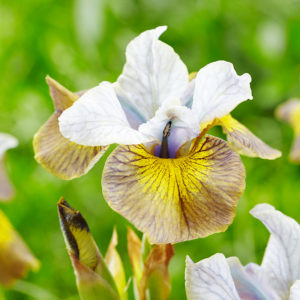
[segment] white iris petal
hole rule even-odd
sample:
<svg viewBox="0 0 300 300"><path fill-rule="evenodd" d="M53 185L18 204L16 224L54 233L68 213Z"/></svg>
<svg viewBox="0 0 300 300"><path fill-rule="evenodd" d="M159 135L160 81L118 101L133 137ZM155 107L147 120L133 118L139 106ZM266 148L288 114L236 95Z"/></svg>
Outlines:
<svg viewBox="0 0 300 300"><path fill-rule="evenodd" d="M197 113L199 122L202 123L212 121L213 119L222 117L229 113L240 103L248 99L252 99L252 95L250 86L251 78L249 74L243 74L242 76L238 76L234 69L233 65L231 63L224 61L218 61L209 64L199 71L196 78L192 109Z"/></svg>
<svg viewBox="0 0 300 300"><path fill-rule="evenodd" d="M116 92L125 98L144 116L145 120L149 120L154 116L156 111L162 103L170 99L180 97L185 90L188 84L188 71L185 65L174 51L172 47L158 40L159 36L168 28L165 26L161 26L151 30L145 31L129 43L126 49L126 63L120 76L115 84Z"/></svg>
<svg viewBox="0 0 300 300"><path fill-rule="evenodd" d="M129 43L126 49L126 63L121 74L114 84L103 83L87 92L69 108L62 113L59 119L60 130L63 136L77 144L89 146L103 146L115 143L126 145L148 143L161 143L163 131L167 123L171 120L172 126L168 139L169 151L173 157L181 145L200 134L200 123L212 120L216 117L220 117L228 113L237 105L244 100L252 98L250 87L251 76L247 74L238 77L231 63L221 61L210 64L200 70L196 78L189 82L188 70L179 57L170 46L158 40L161 34L166 30L167 26L162 26L143 32Z"/></svg>
<svg viewBox="0 0 300 300"><path fill-rule="evenodd" d="M98 86L89 90L77 101L69 108L64 111L59 118L59 124L61 133L70 140L82 145L91 146L105 146L113 143L126 144L139 144L154 141L153 137L147 136L130 127L129 123L112 86L107 82L103 82Z"/></svg>
<svg viewBox="0 0 300 300"><path fill-rule="evenodd" d="M277 300L284 299L295 300L300 298L300 225L293 219L285 215L268 204L260 204L250 211L253 216L261 221L267 228L271 234L264 256L261 266L251 263L244 268L236 257L231 257L226 260L223 254L216 254L195 264L188 258L186 264L186 290L188 300L215 299L236 299ZM236 298L236 293L240 295Z"/></svg>

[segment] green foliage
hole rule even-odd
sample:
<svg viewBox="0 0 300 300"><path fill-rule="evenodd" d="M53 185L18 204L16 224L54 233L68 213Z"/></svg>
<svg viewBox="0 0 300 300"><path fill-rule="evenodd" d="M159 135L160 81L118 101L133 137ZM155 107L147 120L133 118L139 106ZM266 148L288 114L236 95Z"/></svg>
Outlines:
<svg viewBox="0 0 300 300"><path fill-rule="evenodd" d="M239 74L249 72L253 79L252 85L254 100L241 104L232 114L268 144L283 151L283 157L274 161L243 158L247 171L247 188L238 206L236 219L227 232L206 238L179 244L175 248L176 254L171 262L172 288L171 300L185 299L184 282L184 261L187 253L196 261L221 251L227 256L238 255L244 264L250 261L260 262L268 234L261 224L252 218L248 212L256 203L267 202L299 221L300 201L299 166L289 164L287 157L292 139L292 131L288 126L274 119L273 111L278 104L290 97L300 97L300 2L296 0L281 1L277 0L184 0L88 0L61 1L5 0L0 2L0 131L11 133L20 140L20 147L8 152L6 165L17 191L13 204L0 205L43 265L38 273L30 273L26 280L48 291L59 299L73 300L78 299L73 271L65 247L57 218L56 203L60 196L64 196L88 218L90 227L101 248L108 244L114 225L118 228L120 238L118 249L125 262L126 270L130 270L126 247L126 221L110 209L101 195L100 181L104 158L84 177L67 182L55 178L34 161L33 157L32 140L33 135L52 113L52 104L44 78L48 74L73 91L89 88L104 80L114 81L120 73L125 60L125 45L137 34L147 29L166 24L170 28L161 38L174 48L191 71L196 71L207 63L221 59L228 60L234 64ZM17 288L5 292L6 299L34 299L31 295L26 296ZM99 250L105 252L105 248Z"/></svg>

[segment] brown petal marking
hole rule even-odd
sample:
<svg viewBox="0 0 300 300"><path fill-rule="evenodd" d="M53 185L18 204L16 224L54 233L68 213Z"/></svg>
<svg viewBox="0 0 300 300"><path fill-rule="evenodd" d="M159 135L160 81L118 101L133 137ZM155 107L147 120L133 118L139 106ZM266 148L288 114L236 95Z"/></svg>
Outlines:
<svg viewBox="0 0 300 300"><path fill-rule="evenodd" d="M140 230L148 235L150 242L155 244L166 243L174 243L206 236L218 232L226 230L234 218L237 202L244 190L245 184L245 170L238 154L231 150L226 142L216 137L206 136L202 142L195 145L187 156L173 159L164 159L153 156L143 145L121 146L117 147L107 160L104 170L102 180L104 197L111 207L130 221Z"/></svg>

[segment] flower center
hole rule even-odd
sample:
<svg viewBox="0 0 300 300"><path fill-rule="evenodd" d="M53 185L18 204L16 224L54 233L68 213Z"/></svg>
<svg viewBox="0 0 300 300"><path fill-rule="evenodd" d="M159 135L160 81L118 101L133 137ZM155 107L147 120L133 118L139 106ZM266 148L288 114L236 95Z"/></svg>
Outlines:
<svg viewBox="0 0 300 300"><path fill-rule="evenodd" d="M169 158L168 142L168 138L170 134L171 130L172 122L171 119L166 125L163 131L162 143L161 145L160 154L160 158Z"/></svg>

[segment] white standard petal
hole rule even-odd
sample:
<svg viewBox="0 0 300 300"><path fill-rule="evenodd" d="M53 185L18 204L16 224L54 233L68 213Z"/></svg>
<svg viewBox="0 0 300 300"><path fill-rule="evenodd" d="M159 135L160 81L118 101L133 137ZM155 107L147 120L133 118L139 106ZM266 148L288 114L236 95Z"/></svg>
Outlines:
<svg viewBox="0 0 300 300"><path fill-rule="evenodd" d="M291 286L295 281L300 279L300 226L295 220L274 209L271 205L265 204L260 204L250 211L253 216L261 221L267 228L271 234L260 269L267 284L273 288L281 299L288 299L289 291Z"/></svg>
<svg viewBox="0 0 300 300"><path fill-rule="evenodd" d="M18 143L18 140L14 137L8 134L4 133L0 133L0 159L2 158L5 152L9 149L17 147Z"/></svg>
<svg viewBox="0 0 300 300"><path fill-rule="evenodd" d="M249 270L249 265L243 267L237 257L231 257L227 258L227 262L230 268L231 274L236 288L239 295L241 299L246 300L281 300L260 277L261 276L256 276L257 274L251 270ZM258 265L252 264L250 266L256 266Z"/></svg>
<svg viewBox="0 0 300 300"><path fill-rule="evenodd" d="M63 112L59 119L60 130L63 136L78 144L89 146L102 146L114 143L122 144L126 145L143 143L153 141L153 137L147 136L132 128L130 126L123 110L116 96L111 84L107 82L103 82L98 86L91 89L87 92L69 108Z"/></svg>
<svg viewBox="0 0 300 300"><path fill-rule="evenodd" d="M299 300L300 298L300 280L296 281L292 286L290 292L290 296L289 300Z"/></svg>
<svg viewBox="0 0 300 300"><path fill-rule="evenodd" d="M218 253L209 258L202 260L197 263L193 263L191 259L187 256L186 260L185 283L187 296L187 300L240 300L240 298L235 287L230 271L229 267L225 258L223 254Z"/></svg>
<svg viewBox="0 0 300 300"><path fill-rule="evenodd" d="M165 101L171 98L179 98L187 87L188 81L188 71L185 65L174 51L172 47L158 40L159 36L168 28L165 26L161 26L154 29L145 31L129 43L126 50L126 63L120 76L114 86L118 95L126 99L136 108L146 121L153 117L159 106Z"/></svg>
<svg viewBox="0 0 300 300"><path fill-rule="evenodd" d="M252 95L250 85L251 79L250 75L246 73L241 76L238 76L231 63L224 61L218 61L209 64L200 70L197 75L195 85L195 90L193 100L192 109L197 113L199 122L201 123L211 121L215 118L219 118L229 113L240 103L248 99L252 99Z"/></svg>

